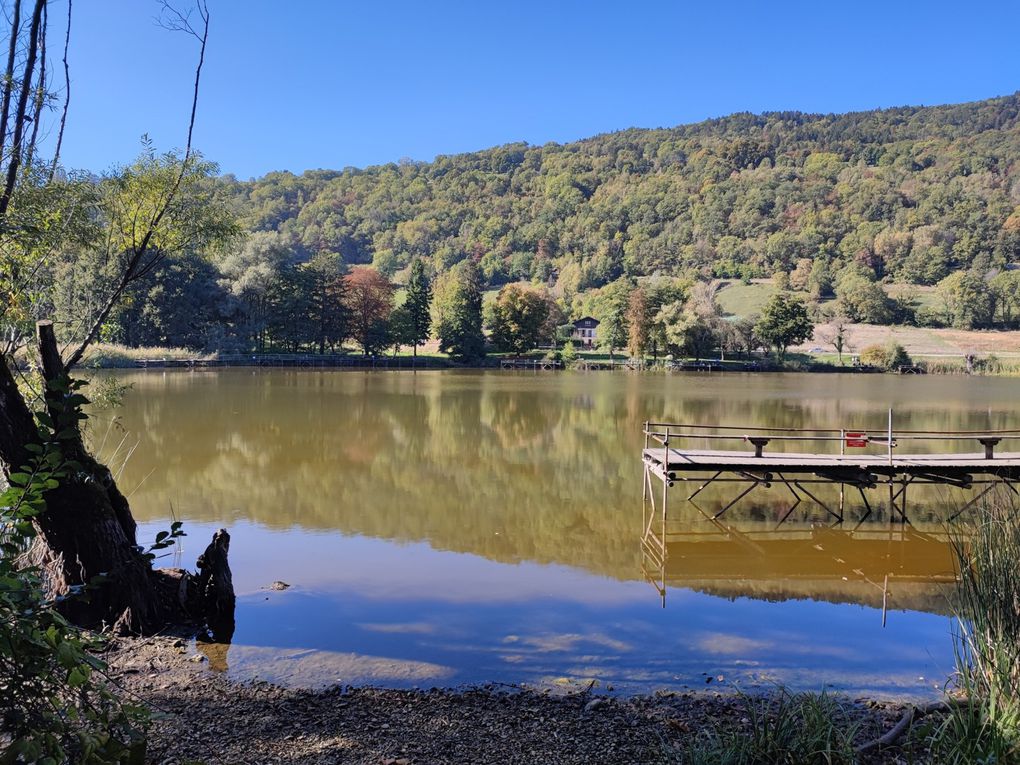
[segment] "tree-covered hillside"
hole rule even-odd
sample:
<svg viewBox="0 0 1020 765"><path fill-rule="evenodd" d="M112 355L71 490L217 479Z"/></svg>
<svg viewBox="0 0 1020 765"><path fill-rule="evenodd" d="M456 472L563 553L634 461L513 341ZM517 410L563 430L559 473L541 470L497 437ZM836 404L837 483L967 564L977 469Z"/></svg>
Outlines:
<svg viewBox="0 0 1020 765"><path fill-rule="evenodd" d="M837 299L813 316L879 324L902 322L975 328L1016 326L1020 320L1020 271L1005 268L1020 259L1020 93L1006 97L953 106L900 108L841 115L812 115L793 112L738 115L670 129L628 130L563 145L507 145L479 152L342 171L277 172L245 183L229 176L205 178L206 197L237 220L239 234L204 250L182 246L153 266L149 282L138 284L104 329L104 338L134 345L178 345L214 349L336 349L352 338L367 352L410 342L429 328L411 330L406 312L389 317L395 286L406 285L412 262L443 298L431 331L446 348L476 348L482 319L474 314L479 291L521 281L547 290L546 342L554 323L591 312L614 327L614 337L627 337L634 313L653 319L667 302L677 303L657 323L675 328L680 316L717 314L712 299L685 307L692 285L715 277L774 278L778 289L802 290L810 300ZM55 277L58 287L53 312L72 323L88 306L60 301L68 278L87 285L105 259L73 254ZM881 283L938 284L936 304L920 306L900 287L893 300ZM350 303L359 287L379 282L378 310L368 313ZM657 282L628 309L629 292L645 276ZM461 317L456 325L435 321L438 314ZM356 338L350 321L360 313L363 328ZM717 332L698 346L721 342Z"/></svg>
<svg viewBox="0 0 1020 765"><path fill-rule="evenodd" d="M1020 257L1020 95L954 106L891 109L842 115L812 115L793 112L742 114L673 129L623 131L564 145L512 144L479 152L340 172L276 173L234 187L248 229L279 234L301 259L323 251L340 254L346 263L372 263L385 273L396 274L418 255L430 259L439 272L468 257L477 258L489 285L526 278L555 283L567 293L603 285L622 275L676 274L693 271L719 276L766 276L794 269L801 258L827 261L832 271L854 260L879 277L931 285L958 268L989 268Z"/></svg>

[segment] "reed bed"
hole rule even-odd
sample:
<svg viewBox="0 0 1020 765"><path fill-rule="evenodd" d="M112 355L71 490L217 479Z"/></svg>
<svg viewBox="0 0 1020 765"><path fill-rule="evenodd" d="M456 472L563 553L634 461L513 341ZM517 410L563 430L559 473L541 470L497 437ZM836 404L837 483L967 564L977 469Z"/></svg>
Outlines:
<svg viewBox="0 0 1020 765"><path fill-rule="evenodd" d="M137 361L145 359L205 360L215 358L217 353L206 353L178 347L149 347L135 348L116 344L104 343L97 343L88 349L83 363L85 367L102 368L135 367Z"/></svg>
<svg viewBox="0 0 1020 765"><path fill-rule="evenodd" d="M953 765L967 763L1020 763L1020 503L1015 495L1004 490L987 503L972 529L960 533L954 544L958 560L960 584L957 596L956 672L953 704L942 721L927 730L931 761Z"/></svg>

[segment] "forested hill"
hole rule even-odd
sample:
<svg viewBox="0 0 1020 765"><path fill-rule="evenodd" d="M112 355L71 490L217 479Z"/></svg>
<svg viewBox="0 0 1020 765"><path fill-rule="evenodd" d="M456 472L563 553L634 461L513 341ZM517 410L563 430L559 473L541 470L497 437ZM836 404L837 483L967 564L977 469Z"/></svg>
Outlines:
<svg viewBox="0 0 1020 765"><path fill-rule="evenodd" d="M736 115L671 129L632 129L562 145L511 144L479 152L344 171L278 172L247 183L224 178L245 224L262 248L275 243L300 261L322 252L339 254L345 263L371 263L398 280L411 259L422 255L439 273L468 256L477 258L490 287L522 278L557 284L565 295L603 285L623 275L699 273L706 276L766 276L794 269L800 259L826 260L831 272L856 261L881 278L932 285L954 270L973 267L982 271L1020 258L1020 93L1005 97L951 106L898 108L839 115L816 115L793 112Z"/></svg>

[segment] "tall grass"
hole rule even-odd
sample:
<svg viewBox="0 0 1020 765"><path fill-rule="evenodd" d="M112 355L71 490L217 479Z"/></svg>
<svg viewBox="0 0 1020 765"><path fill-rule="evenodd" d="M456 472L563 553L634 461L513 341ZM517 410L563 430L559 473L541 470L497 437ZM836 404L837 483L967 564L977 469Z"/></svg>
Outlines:
<svg viewBox="0 0 1020 765"><path fill-rule="evenodd" d="M1014 494L1002 492L987 504L971 535L955 540L960 576L957 642L957 690L964 696L964 703L954 705L947 717L932 733L930 744L934 761L949 763L1020 763L1020 504Z"/></svg>
<svg viewBox="0 0 1020 765"><path fill-rule="evenodd" d="M825 694L794 693L781 688L767 696L739 695L739 714L747 721L739 727L730 719L719 720L713 729L699 734L694 740L674 749L665 760L683 765L758 765L775 763L793 765L849 765L858 761L853 743L860 726L850 718L844 705L838 700Z"/></svg>
<svg viewBox="0 0 1020 765"><path fill-rule="evenodd" d="M214 358L216 354L190 350L185 348L169 347L145 347L139 348L107 343L96 343L90 347L86 353L83 365L87 367L100 368L135 367L138 360L147 359L205 359Z"/></svg>
<svg viewBox="0 0 1020 765"><path fill-rule="evenodd" d="M972 371L968 371L966 360L961 356L957 356L921 359L917 362L927 373L948 375L961 374L978 374L1002 376L1015 376L1020 375L1020 359L1012 358L1001 358L994 355L990 355L986 357L974 360Z"/></svg>

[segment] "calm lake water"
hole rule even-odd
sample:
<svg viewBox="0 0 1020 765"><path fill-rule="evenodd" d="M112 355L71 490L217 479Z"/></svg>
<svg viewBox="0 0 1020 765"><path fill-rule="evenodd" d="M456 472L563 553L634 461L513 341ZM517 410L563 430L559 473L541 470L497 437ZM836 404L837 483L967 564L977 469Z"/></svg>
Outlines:
<svg viewBox="0 0 1020 765"><path fill-rule="evenodd" d="M953 562L941 517L957 496L948 489L913 498L908 530L878 513L876 522L832 528L817 508L801 507L779 528L775 526L790 501L777 489L755 491L716 525L705 520L727 492L706 493L697 506L672 502L668 564L657 569L642 555L642 422L657 421L885 430L887 407L894 407L897 427L959 430L1016 427L1017 380L847 375L646 375L622 373L380 372L224 369L120 374L131 387L120 409L98 413L92 425L101 454L116 467L140 525L140 541L150 539L174 517L185 522L184 550L162 563L192 566L217 526L232 533L231 561L238 600L237 629L231 646L202 646L212 669L299 686L339 683L432 687L501 682L571 688L593 680L619 691L785 684L796 688L898 697L933 695L953 667L950 607ZM267 589L278 580L292 585L285 592Z"/></svg>

